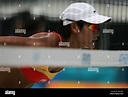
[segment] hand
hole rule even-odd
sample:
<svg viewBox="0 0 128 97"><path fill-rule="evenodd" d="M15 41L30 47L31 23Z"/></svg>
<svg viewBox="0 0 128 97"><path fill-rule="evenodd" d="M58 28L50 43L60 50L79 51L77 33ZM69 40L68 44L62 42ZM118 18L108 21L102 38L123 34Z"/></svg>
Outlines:
<svg viewBox="0 0 128 97"><path fill-rule="evenodd" d="M61 71L64 67L57 67L49 66L48 68L49 72L54 73Z"/></svg>

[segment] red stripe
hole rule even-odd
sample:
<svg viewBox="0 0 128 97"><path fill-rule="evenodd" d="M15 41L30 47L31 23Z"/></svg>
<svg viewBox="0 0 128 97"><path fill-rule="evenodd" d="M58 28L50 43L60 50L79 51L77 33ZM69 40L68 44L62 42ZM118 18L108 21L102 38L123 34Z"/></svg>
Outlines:
<svg viewBox="0 0 128 97"><path fill-rule="evenodd" d="M59 37L60 41L61 42L62 42L62 38L61 35L55 32L52 33L54 33Z"/></svg>
<svg viewBox="0 0 128 97"><path fill-rule="evenodd" d="M34 68L27 67L29 68L21 68L22 71L28 80L33 83L38 83L42 81L42 82L45 81L46 82L50 80L46 75L38 71L33 69Z"/></svg>

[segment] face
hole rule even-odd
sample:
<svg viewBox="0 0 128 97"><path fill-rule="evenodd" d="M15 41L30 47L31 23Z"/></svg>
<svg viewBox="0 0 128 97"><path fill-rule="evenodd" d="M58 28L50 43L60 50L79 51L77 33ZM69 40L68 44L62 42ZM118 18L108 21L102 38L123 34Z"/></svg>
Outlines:
<svg viewBox="0 0 128 97"><path fill-rule="evenodd" d="M88 23L84 24L84 26L80 32L78 33L78 37L79 47L83 49L94 49L95 47L95 42L97 39L99 35L98 26L99 25L87 24Z"/></svg>

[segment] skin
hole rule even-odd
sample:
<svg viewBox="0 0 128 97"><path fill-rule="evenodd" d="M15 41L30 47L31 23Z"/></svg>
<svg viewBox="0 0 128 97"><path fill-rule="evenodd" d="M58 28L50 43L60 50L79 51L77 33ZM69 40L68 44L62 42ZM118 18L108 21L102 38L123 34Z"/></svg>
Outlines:
<svg viewBox="0 0 128 97"><path fill-rule="evenodd" d="M95 32L89 29L88 30L88 25L86 24L84 24L84 26L82 30L81 31L75 22L71 25L72 31L73 32L69 41L70 41L71 46L69 47L74 48L81 48L90 49L94 49L95 48L95 44L94 44L97 39L99 35L99 31L97 31ZM78 32L79 31L81 32Z"/></svg>
<svg viewBox="0 0 128 97"><path fill-rule="evenodd" d="M0 39L0 45L3 45L5 42L8 47L8 45L23 46L41 47L58 47L59 41L59 39L57 35L55 34L50 34L42 32L43 33L37 33L29 37L25 37L9 36L1 36ZM80 30L77 24L75 22L71 24L71 37L67 40L66 41L70 42L70 44L69 48L76 48L81 49L79 48L94 49L95 47L95 46L93 42L96 41L98 36L99 36L99 32L98 31L96 32L92 31L89 29L87 24L84 25L83 29ZM28 88L32 86L33 84L26 79L24 75L19 68L11 68L11 72L7 72L5 71L1 72L0 70L0 88ZM50 67L47 69L51 72L57 72L63 69L63 67Z"/></svg>

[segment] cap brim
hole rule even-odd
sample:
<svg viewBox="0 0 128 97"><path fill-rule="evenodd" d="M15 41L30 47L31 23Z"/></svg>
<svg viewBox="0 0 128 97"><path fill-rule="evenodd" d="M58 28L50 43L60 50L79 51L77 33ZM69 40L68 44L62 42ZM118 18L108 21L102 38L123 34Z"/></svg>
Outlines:
<svg viewBox="0 0 128 97"><path fill-rule="evenodd" d="M63 23L64 26L72 23L72 21L64 20Z"/></svg>
<svg viewBox="0 0 128 97"><path fill-rule="evenodd" d="M110 21L111 19L111 17L104 16L102 15L97 14L95 15L85 19L82 19L83 21L94 24L99 24Z"/></svg>

